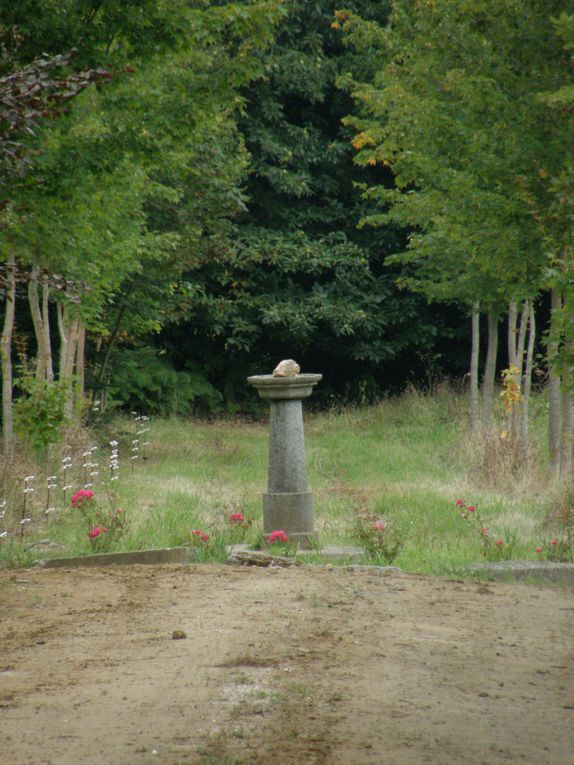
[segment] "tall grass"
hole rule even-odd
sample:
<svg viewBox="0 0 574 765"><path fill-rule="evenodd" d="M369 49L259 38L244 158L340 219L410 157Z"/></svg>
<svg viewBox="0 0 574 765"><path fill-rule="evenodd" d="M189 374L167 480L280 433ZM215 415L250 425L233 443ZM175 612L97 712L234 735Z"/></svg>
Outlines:
<svg viewBox="0 0 574 765"><path fill-rule="evenodd" d="M355 543L357 517L366 512L386 520L399 532L403 543L395 563L408 572L445 573L482 558L482 540L462 519L454 504L458 497L478 506L494 532L513 537L513 558L536 558L535 547L544 535L549 508L549 490L543 446L543 400L536 402L530 452L520 467L508 456L510 447L495 434L481 440L471 436L467 428L467 398L445 387L429 397L416 391L367 407L306 416L306 442L309 482L314 492L316 524L322 546ZM120 440L120 479L112 485L104 474L94 488L97 500L124 509L127 520L126 532L108 545L109 550L129 550L189 544L193 528L205 531L221 557L225 541L257 541L261 533L261 494L266 488L268 431L267 422L174 420L158 420L149 424L147 459L132 460L131 444L138 426L129 420L118 420L105 437ZM72 512L61 506L47 519L38 517L25 530L24 544L17 548L15 536L0 543L0 559L9 560L26 550L34 555L34 541L47 537L54 549L36 554L81 554L93 551L94 546ZM228 516L240 512L251 525L242 532L229 526Z"/></svg>

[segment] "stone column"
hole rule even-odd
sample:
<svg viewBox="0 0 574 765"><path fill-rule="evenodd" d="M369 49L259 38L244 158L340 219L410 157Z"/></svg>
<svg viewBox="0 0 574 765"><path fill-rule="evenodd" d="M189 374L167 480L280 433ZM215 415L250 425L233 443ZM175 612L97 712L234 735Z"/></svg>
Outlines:
<svg viewBox="0 0 574 765"><path fill-rule="evenodd" d="M260 375L249 377L247 381L257 389L260 397L270 401L270 428L268 481L267 492L263 494L263 533L266 538L273 530L282 529L287 534L289 541L297 543L302 547L312 547L311 542L315 537L312 493L308 486L306 468L302 400L311 395L313 387L323 378L321 374L298 374L291 377L276 377L272 375Z"/></svg>

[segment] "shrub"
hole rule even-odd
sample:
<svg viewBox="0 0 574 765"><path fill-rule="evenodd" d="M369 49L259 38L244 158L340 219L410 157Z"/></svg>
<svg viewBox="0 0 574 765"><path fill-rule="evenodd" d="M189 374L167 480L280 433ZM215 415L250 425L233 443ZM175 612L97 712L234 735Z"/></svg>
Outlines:
<svg viewBox="0 0 574 765"><path fill-rule="evenodd" d="M23 391L23 395L17 399L14 408L14 427L17 434L37 451L45 451L51 445L61 440L63 427L66 423L65 410L65 404L67 392L65 387L61 383L38 380L32 377L25 376L17 380L18 387Z"/></svg>

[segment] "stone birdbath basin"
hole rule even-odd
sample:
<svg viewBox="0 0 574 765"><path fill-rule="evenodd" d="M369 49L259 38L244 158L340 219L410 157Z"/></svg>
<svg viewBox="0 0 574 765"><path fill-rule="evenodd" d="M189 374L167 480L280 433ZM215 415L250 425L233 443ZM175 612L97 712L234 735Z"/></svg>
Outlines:
<svg viewBox="0 0 574 765"><path fill-rule="evenodd" d="M303 548L311 548L316 537L314 525L313 496L307 481L302 401L311 395L314 387L322 378L322 374L291 374L287 376L278 375L277 370L272 374L250 376L247 381L256 388L261 398L270 400L269 462L267 491L263 495L263 531L265 539L275 530L284 530L289 540ZM294 371L299 366L292 362Z"/></svg>

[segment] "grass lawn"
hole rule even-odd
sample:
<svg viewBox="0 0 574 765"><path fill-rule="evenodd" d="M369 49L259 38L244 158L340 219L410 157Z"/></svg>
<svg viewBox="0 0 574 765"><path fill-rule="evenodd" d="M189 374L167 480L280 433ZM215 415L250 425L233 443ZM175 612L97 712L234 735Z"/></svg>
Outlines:
<svg viewBox="0 0 574 765"><path fill-rule="evenodd" d="M484 541L479 529L481 523L489 528L488 555L496 559L508 554L514 559L535 559L542 556L535 551L557 532L546 525L553 502L544 470L542 416L544 401L536 402L531 454L527 463L516 470L510 447L496 435L479 442L467 433L466 398L446 389L431 397L413 392L371 407L305 416L308 481L314 493L316 523L321 545L373 542L373 562L387 562L392 557L374 553L391 549L390 540L399 546L394 564L409 572L450 573L463 564L484 560ZM68 510L71 493L84 486L85 466L66 496L54 489L55 512L42 514L43 499L38 487L28 508L32 522L26 526L22 544L17 530L22 500L12 490L12 527L6 518L4 529L10 531L0 546L0 562L13 563L46 554L43 548L31 547L37 539L48 539L57 546L49 554L84 554L100 549L129 550L197 543L202 559L218 559L224 555L225 543L244 541L257 545L261 537L261 494L266 489L268 421L151 420L148 425L145 461L141 444L138 459L133 460L132 442L140 425L124 418L113 423L104 440L100 435L99 465L93 488L98 508L105 508L104 522L109 522L111 509L122 508L123 531L88 540L86 522L77 511ZM120 479L110 483L108 466L109 440L120 441ZM455 503L458 498L478 508L482 520L474 528L462 518ZM228 522L234 512L244 515L246 526L236 527ZM205 544L190 531L199 529L211 537ZM375 519L385 524L384 533L371 528ZM84 457L73 457L77 468ZM498 538L505 544L493 545Z"/></svg>

